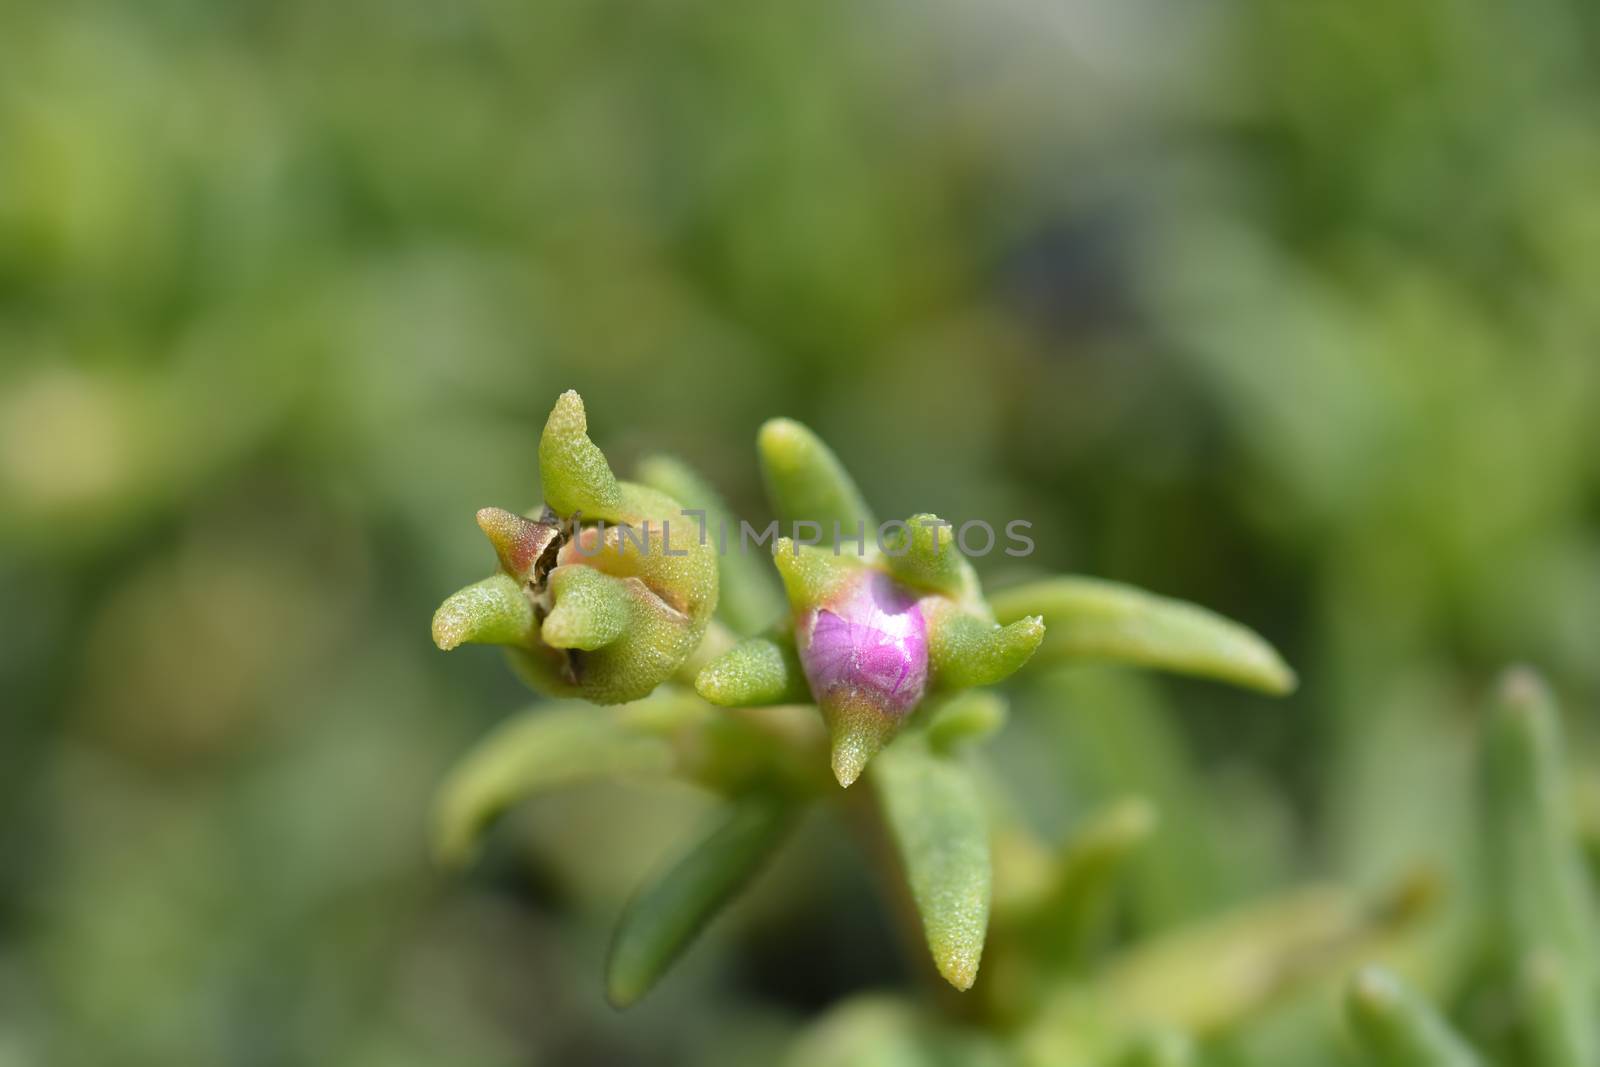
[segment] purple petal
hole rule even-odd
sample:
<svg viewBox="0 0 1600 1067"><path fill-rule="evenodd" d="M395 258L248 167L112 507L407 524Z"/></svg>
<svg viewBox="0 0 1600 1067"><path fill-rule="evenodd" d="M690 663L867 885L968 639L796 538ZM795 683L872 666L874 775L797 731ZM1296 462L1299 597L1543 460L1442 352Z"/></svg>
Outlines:
<svg viewBox="0 0 1600 1067"><path fill-rule="evenodd" d="M852 584L832 603L809 612L800 621L801 659L814 694L819 701L847 696L862 698L888 715L904 715L920 701L927 686L928 657L926 624L914 598L879 572L864 571L861 580Z"/></svg>

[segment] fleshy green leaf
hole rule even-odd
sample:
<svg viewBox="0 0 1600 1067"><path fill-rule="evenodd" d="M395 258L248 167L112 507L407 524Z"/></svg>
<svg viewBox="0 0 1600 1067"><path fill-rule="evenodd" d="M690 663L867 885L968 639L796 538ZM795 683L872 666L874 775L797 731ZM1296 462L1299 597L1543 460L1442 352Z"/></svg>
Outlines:
<svg viewBox="0 0 1600 1067"><path fill-rule="evenodd" d="M792 639L775 637L761 637L744 640L716 659L701 671L695 681L696 690L711 703L727 707L757 707L790 703L809 703L812 699Z"/></svg>
<svg viewBox="0 0 1600 1067"><path fill-rule="evenodd" d="M434 808L434 850L439 861L452 866L468 862L484 829L508 806L535 795L595 778L666 773L673 767L674 749L668 738L648 725L649 710L640 705L604 709L577 702L538 709L508 721L476 746L454 769L437 792Z"/></svg>
<svg viewBox="0 0 1600 1067"><path fill-rule="evenodd" d="M1249 629L1195 605L1154 595L1127 585L1082 577L1059 577L999 592L989 598L998 619L1005 624L1034 615L1042 616L1047 629L1039 661L1112 661L1212 678L1278 695L1293 691L1297 683L1294 673L1266 641Z"/></svg>
<svg viewBox="0 0 1600 1067"><path fill-rule="evenodd" d="M758 435L758 448L765 482L773 508L788 533L792 531L792 524L798 521L817 522L821 527L821 544L833 545L834 523L849 537L864 529L867 544L872 545L877 523L852 479L833 452L810 430L794 420L780 418L765 422Z"/></svg>
<svg viewBox="0 0 1600 1067"><path fill-rule="evenodd" d="M1116 881L1131 856L1149 839L1157 824L1156 810L1144 799L1128 798L1095 815L1074 832L1062 854L1049 887L1034 912L1034 943L1043 957L1062 962L1078 962L1107 918Z"/></svg>
<svg viewBox="0 0 1600 1067"><path fill-rule="evenodd" d="M1358 1042L1373 1067L1479 1067L1480 1061L1472 1050L1427 1001L1386 970L1374 967L1365 969L1356 975L1349 987L1346 998L1347 1015Z"/></svg>
<svg viewBox="0 0 1600 1067"><path fill-rule="evenodd" d="M932 685L938 689L956 689L997 684L1025 665L1046 639L1046 626L1038 616L1029 616L1001 626L977 617L950 601L925 599L922 603L928 629L929 659Z"/></svg>
<svg viewBox="0 0 1600 1067"><path fill-rule="evenodd" d="M1593 921L1593 895L1569 804L1563 768L1559 716L1546 686L1531 670L1512 670L1502 681L1483 747L1488 866L1486 876L1495 902L1500 955L1522 995L1525 1018L1520 1027L1529 1042L1546 1051L1537 1067L1565 1067L1570 1063L1594 1063L1600 1055L1592 1012L1597 986L1597 946Z"/></svg>
<svg viewBox="0 0 1600 1067"><path fill-rule="evenodd" d="M1335 887L1307 887L1202 922L1189 924L1126 952L1095 978L1095 993L1104 998L1101 1012L1132 1025L1166 1022L1203 1035L1234 1026L1305 981L1339 972L1412 922L1430 899L1425 885L1407 881L1388 899L1369 903Z"/></svg>
<svg viewBox="0 0 1600 1067"><path fill-rule="evenodd" d="M1514 983L1517 1037L1531 1067L1594 1067L1595 1015L1582 981L1571 962L1552 951L1534 952L1522 960Z"/></svg>
<svg viewBox="0 0 1600 1067"><path fill-rule="evenodd" d="M686 509L704 512L704 517L688 515L672 521L674 547L680 543L678 532L680 525L697 543L702 533L701 521L708 546L717 544L720 594L717 613L733 630L742 635L752 634L775 622L785 611L784 599L760 555L738 550L739 525L718 493L691 468L675 458L657 455L643 460L638 469L639 480L677 500ZM723 536L731 547L724 548Z"/></svg>
<svg viewBox="0 0 1600 1067"><path fill-rule="evenodd" d="M671 868L637 893L624 910L614 937L607 965L607 998L619 1009L635 1002L652 987L717 912L752 878L786 835L794 819L790 805L772 796L754 795L726 803L710 833L690 848Z"/></svg>
<svg viewBox="0 0 1600 1067"><path fill-rule="evenodd" d="M987 932L992 890L988 827L978 785L965 765L934 753L921 736L909 733L885 748L875 759L870 777L920 915L928 945L939 973L957 989L968 990L975 981Z"/></svg>
<svg viewBox="0 0 1600 1067"><path fill-rule="evenodd" d="M506 574L497 574L464 588L447 598L435 613L432 622L432 639L441 650L451 650L465 643L512 645L527 645L538 631L534 609L520 582Z"/></svg>

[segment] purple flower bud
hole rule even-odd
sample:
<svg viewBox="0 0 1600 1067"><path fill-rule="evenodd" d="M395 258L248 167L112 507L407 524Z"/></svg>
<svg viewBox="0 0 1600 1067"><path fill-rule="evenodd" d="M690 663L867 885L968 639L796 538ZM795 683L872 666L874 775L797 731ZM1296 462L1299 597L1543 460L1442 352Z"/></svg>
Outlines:
<svg viewBox="0 0 1600 1067"><path fill-rule="evenodd" d="M842 785L850 784L885 741L894 734L925 694L928 674L928 629L916 599L879 571L864 569L845 583L833 597L801 614L796 627L801 663L813 693L827 720L833 740L833 768Z"/></svg>

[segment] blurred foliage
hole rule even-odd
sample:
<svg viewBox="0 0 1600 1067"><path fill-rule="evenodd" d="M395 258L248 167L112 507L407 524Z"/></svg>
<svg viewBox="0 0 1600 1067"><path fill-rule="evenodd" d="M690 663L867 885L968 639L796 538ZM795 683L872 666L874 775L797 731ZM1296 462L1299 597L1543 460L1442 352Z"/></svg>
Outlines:
<svg viewBox="0 0 1600 1067"><path fill-rule="evenodd" d="M431 870L425 808L447 765L527 697L485 651L433 654L425 622L441 596L490 564L471 512L532 501L538 428L555 394L576 387L622 460L665 447L707 474L739 515L764 520L751 441L770 414L804 419L840 451L882 514L1033 521L1036 555L978 562L987 584L1070 570L1131 582L1241 618L1285 650L1305 684L1281 705L1199 683L1068 672L1019 685L993 763L1024 799L1018 821L1055 840L1123 796L1148 797L1160 820L1126 867L1110 938L1117 944L1243 914L1288 885L1335 882L1370 895L1427 868L1443 888L1433 912L1381 955L1457 1018L1496 1013L1467 925L1480 903L1472 771L1489 677L1511 658L1543 666L1569 709L1566 755L1596 825L1593 709L1600 694L1600 148L1596 11L1576 0L1342 2L693 5L103 2L0 3L0 586L10 607L0 632L0 1063L656 1064L836 1063L858 1033L883 1044L872 1064L989 1057L920 1006L859 992L914 984L844 835L820 822L653 995L620 1017L603 1002L598 960L630 889L706 811L682 790L580 791L520 811L466 886ZM1217 1065L1357 1063L1337 983L1311 982L1200 1050ZM1349 904L1316 896L1270 921L1338 942ZM1070 999L1053 1016L1081 1035Z"/></svg>

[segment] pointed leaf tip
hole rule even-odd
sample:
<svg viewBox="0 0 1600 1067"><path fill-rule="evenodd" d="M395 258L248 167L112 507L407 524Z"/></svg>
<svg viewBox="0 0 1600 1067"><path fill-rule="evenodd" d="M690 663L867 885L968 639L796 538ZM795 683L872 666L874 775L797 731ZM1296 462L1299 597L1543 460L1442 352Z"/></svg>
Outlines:
<svg viewBox="0 0 1600 1067"><path fill-rule="evenodd" d="M445 866L460 867L474 856L480 837L500 813L515 803L553 790L591 780L623 776L653 777L667 774L674 765L675 751L670 739L637 724L641 704L627 709L598 707L573 701L548 705L506 721L456 763L434 798L433 837L435 857Z"/></svg>
<svg viewBox="0 0 1600 1067"><path fill-rule="evenodd" d="M1272 646L1252 630L1197 605L1152 594L1131 586L1092 578L1058 577L1002 591L989 598L997 618L1004 623L1039 614L1049 627L1039 654L1048 661L1107 661L1156 668L1220 680L1275 695L1287 695L1297 687L1297 677Z"/></svg>
<svg viewBox="0 0 1600 1067"><path fill-rule="evenodd" d="M1479 1058L1426 1000L1403 984L1395 975L1379 967L1367 967L1358 972L1350 982L1346 995L1346 1011L1352 1030L1363 1050L1377 1067L1478 1067Z"/></svg>
<svg viewBox="0 0 1600 1067"><path fill-rule="evenodd" d="M822 524L823 544L832 544L835 522L842 532L852 535L862 527L869 538L877 525L857 486L835 454L808 427L788 418L771 419L760 428L757 444L766 485L775 511L782 522L810 521Z"/></svg>
<svg viewBox="0 0 1600 1067"><path fill-rule="evenodd" d="M1592 880L1570 806L1559 710L1542 678L1528 668L1513 668L1502 677L1483 741L1483 778L1487 874L1498 955L1523 971L1514 976L1522 1006L1517 1029L1528 1042L1557 1049L1569 1044L1571 1055L1552 1053L1545 1063L1600 1063L1600 1048L1590 1027L1592 1001L1600 989L1600 939L1594 922ZM1554 982L1537 980L1552 975Z"/></svg>
<svg viewBox="0 0 1600 1067"><path fill-rule="evenodd" d="M988 824L980 791L969 770L959 762L933 753L921 737L909 734L877 755L871 779L923 923L927 943L939 973L958 990L969 990L976 978L987 932L992 890Z"/></svg>

